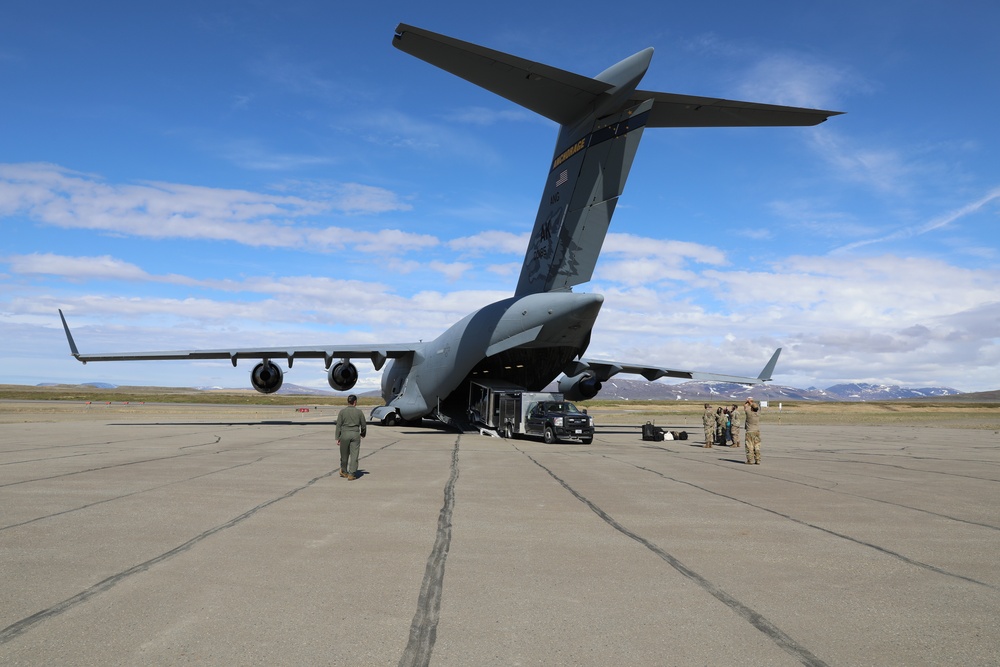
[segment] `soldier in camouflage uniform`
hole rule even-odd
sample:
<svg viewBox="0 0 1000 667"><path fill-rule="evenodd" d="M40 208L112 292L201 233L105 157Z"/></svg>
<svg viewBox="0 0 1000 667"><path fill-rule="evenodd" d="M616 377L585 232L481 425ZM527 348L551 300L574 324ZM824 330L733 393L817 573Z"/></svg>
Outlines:
<svg viewBox="0 0 1000 667"><path fill-rule="evenodd" d="M748 398L745 403L746 419L746 443L745 448L747 460L747 464L760 464L760 460L761 456L760 451L760 436L759 415L760 405L751 398Z"/></svg>
<svg viewBox="0 0 1000 667"><path fill-rule="evenodd" d="M722 407L718 407L715 416L715 428L716 444L723 447L725 444L725 435L726 417Z"/></svg>
<svg viewBox="0 0 1000 667"><path fill-rule="evenodd" d="M704 447L708 448L712 447L715 435L716 424L715 415L710 404L705 404L705 410L703 414L703 424L705 436L705 443Z"/></svg>
<svg viewBox="0 0 1000 667"><path fill-rule="evenodd" d="M744 434L746 419L746 414L743 406L732 405L731 414L731 425L732 439L733 443L730 447L743 447L745 444Z"/></svg>

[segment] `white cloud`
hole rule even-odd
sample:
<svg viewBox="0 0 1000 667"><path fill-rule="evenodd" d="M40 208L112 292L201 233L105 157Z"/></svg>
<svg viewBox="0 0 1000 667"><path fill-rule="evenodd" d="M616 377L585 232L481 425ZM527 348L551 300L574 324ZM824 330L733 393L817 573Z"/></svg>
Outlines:
<svg viewBox="0 0 1000 667"><path fill-rule="evenodd" d="M638 257L621 260L606 259L600 262L595 270L595 279L629 285L641 285L661 283L667 281L685 281L694 279L696 273L677 267L677 262L666 259L656 259L645 257Z"/></svg>
<svg viewBox="0 0 1000 667"><path fill-rule="evenodd" d="M351 246L362 252L391 254L435 246L439 242L432 236L393 230L358 232L347 227L319 225L314 221L335 211L374 214L411 208L387 190L353 183L341 184L329 198L319 200L287 195L273 195L245 191L156 182L133 185L112 185L92 176L45 164L0 164L0 217L27 216L44 224L67 228L90 229L155 239L176 238L231 241L250 246L301 248L320 250Z"/></svg>
<svg viewBox="0 0 1000 667"><path fill-rule="evenodd" d="M836 132L825 127L816 129L808 135L809 141L815 151L833 168L840 178L846 181L860 184L879 192L898 195L904 195L910 191L913 177L918 173L918 164L901 153L898 149L877 147L869 145L860 146Z"/></svg>
<svg viewBox="0 0 1000 667"><path fill-rule="evenodd" d="M629 257L655 258L678 266L685 260L692 260L699 263L718 265L726 263L725 253L716 247L690 242L644 237L626 233L608 233L602 251L609 254L623 254Z"/></svg>
<svg viewBox="0 0 1000 667"><path fill-rule="evenodd" d="M478 165L499 163L501 157L495 146L485 143L480 135L464 132L462 127L452 123L441 123L429 122L398 111L384 110L350 118L352 124L341 129L354 134L361 131L365 140L379 146L408 149L436 155L446 154L469 160Z"/></svg>
<svg viewBox="0 0 1000 667"><path fill-rule="evenodd" d="M488 126L503 122L534 122L541 117L520 108L512 109L492 109L484 107L473 106L455 109L446 116L447 120L467 124Z"/></svg>
<svg viewBox="0 0 1000 667"><path fill-rule="evenodd" d="M609 233L602 250L602 258L595 270L595 279L635 286L660 283L667 281L684 282L694 280L697 276L692 267L698 264L721 266L727 263L725 253L718 248L698 243L657 239L622 233Z"/></svg>
<svg viewBox="0 0 1000 667"><path fill-rule="evenodd" d="M444 275L449 282L454 282L458 280L468 271L474 267L473 263L455 262L451 263L436 261L432 261L428 263L428 267L433 270Z"/></svg>
<svg viewBox="0 0 1000 667"><path fill-rule="evenodd" d="M38 274L60 276L73 280L89 279L104 280L113 280L148 281L154 278L136 265L106 255L98 257L71 257L47 253L34 253L27 255L19 255L9 256L3 259L9 266L12 273L24 275Z"/></svg>
<svg viewBox="0 0 1000 667"><path fill-rule="evenodd" d="M508 277L518 275L522 267L521 263L510 262L512 263L496 264L492 264L485 267L487 271L501 277Z"/></svg>
<svg viewBox="0 0 1000 667"><path fill-rule="evenodd" d="M799 256L753 271L694 266L694 278L676 290L651 284L623 285L602 290L606 299L587 355L592 357L723 372L756 374L776 346L786 348L778 368L778 381L823 386L846 380L894 381L909 386L947 385L966 390L995 388L995 367L999 360L1000 303L994 286L1000 282L1000 271L961 269L942 261L885 256L844 261L840 258ZM404 298L382 283L307 276L258 277L234 281L199 281L198 286L234 293L234 300L195 294L188 298L127 298L93 290L68 298L36 291L5 300L0 328L11 331L16 322L58 330L57 307L63 307L84 350L165 349L289 344L391 342L433 338L474 309L510 295L508 291L424 291ZM139 267L110 257L70 258L38 256L7 257L16 274L45 270L50 264L65 274L159 281ZM342 299L358 294L364 304L356 309L342 309ZM55 335L53 345L66 345Z"/></svg>
<svg viewBox="0 0 1000 667"><path fill-rule="evenodd" d="M742 93L746 99L807 108L831 108L839 97L839 91L860 86L857 77L846 69L820 62L801 54L778 53L764 56L755 62L741 87Z"/></svg>
<svg viewBox="0 0 1000 667"><path fill-rule="evenodd" d="M856 220L849 214L836 209L834 205L825 200L792 199L793 200L771 201L768 206L775 215L786 221L786 225L797 230L802 230L821 238L832 238L840 240L873 234L877 228L872 224ZM769 238L766 234L751 234L740 229L738 233L742 236L752 238Z"/></svg>
<svg viewBox="0 0 1000 667"><path fill-rule="evenodd" d="M335 160L331 157L315 155L284 153L268 150L255 141L244 139L231 141L218 150L223 157L239 167L251 170L292 172L305 167L334 164Z"/></svg>
<svg viewBox="0 0 1000 667"><path fill-rule="evenodd" d="M835 253L850 251L868 245L897 241L922 235L950 225L960 219L978 212L988 205L1000 198L1000 188L995 188L984 196L926 222L899 229L891 233L878 238L858 241L844 245L834 250Z"/></svg>
<svg viewBox="0 0 1000 667"><path fill-rule="evenodd" d="M489 230L471 236L454 239L448 242L448 246L452 249L473 256L503 254L523 255L528 244L530 234L526 233L520 234L494 230Z"/></svg>

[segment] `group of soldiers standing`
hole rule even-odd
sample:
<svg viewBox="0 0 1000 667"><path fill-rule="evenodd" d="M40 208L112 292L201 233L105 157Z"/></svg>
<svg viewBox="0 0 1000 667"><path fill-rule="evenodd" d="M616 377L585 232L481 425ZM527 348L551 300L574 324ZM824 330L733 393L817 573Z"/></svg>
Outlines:
<svg viewBox="0 0 1000 667"><path fill-rule="evenodd" d="M760 439L759 416L760 404L748 397L742 406L734 404L730 408L719 407L713 410L712 406L706 403L703 418L703 423L705 434L705 447L710 449L713 445L726 446L727 442L731 442L730 447L745 447L747 464L760 464Z"/></svg>

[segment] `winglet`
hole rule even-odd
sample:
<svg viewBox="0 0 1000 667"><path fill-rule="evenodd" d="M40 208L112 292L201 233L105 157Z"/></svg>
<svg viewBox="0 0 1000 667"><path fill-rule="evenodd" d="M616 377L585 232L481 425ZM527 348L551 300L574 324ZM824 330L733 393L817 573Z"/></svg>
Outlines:
<svg viewBox="0 0 1000 667"><path fill-rule="evenodd" d="M72 356L73 356L79 360L79 353L65 318L61 309L58 310L68 342Z"/></svg>
<svg viewBox="0 0 1000 667"><path fill-rule="evenodd" d="M779 356L783 348L778 348L774 353L757 378L762 382L771 381L772 377L771 377L776 365Z"/></svg>

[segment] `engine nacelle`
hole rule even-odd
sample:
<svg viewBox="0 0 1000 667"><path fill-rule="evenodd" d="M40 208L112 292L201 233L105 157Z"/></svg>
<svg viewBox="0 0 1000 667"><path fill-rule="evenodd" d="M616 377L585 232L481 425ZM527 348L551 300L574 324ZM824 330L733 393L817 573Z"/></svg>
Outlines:
<svg viewBox="0 0 1000 667"><path fill-rule="evenodd" d="M260 393L269 394L273 393L279 390L283 382L283 373L281 369L269 360L265 360L255 366L251 373L251 383L254 389Z"/></svg>
<svg viewBox="0 0 1000 667"><path fill-rule="evenodd" d="M587 400L595 397L602 387L602 383L594 376L590 373L585 373L571 377L564 376L559 380L558 385L559 392L564 395L565 400L570 401L576 401Z"/></svg>
<svg viewBox="0 0 1000 667"><path fill-rule="evenodd" d="M347 391L353 388L358 380L358 369L351 363L346 361L342 361L332 365L328 372L328 382L331 387L338 391Z"/></svg>

